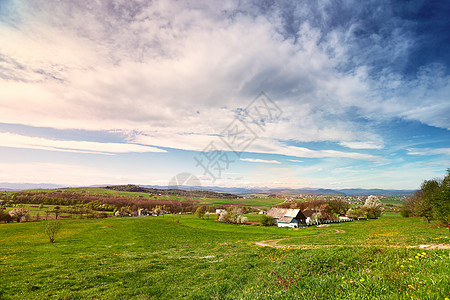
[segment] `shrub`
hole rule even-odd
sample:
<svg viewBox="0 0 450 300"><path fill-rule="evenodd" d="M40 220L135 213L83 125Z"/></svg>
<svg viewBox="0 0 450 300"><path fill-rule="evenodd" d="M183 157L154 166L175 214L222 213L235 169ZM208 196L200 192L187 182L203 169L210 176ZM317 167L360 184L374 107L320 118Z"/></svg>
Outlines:
<svg viewBox="0 0 450 300"><path fill-rule="evenodd" d="M52 243L53 243L55 238L61 227L61 223L59 221L55 220L50 220L52 221L47 221L46 227L45 228L45 232L49 238L51 244Z"/></svg>
<svg viewBox="0 0 450 300"><path fill-rule="evenodd" d="M4 212L1 208L0 211L0 222L3 221L6 223L8 223L12 221L12 219L11 215L7 212Z"/></svg>
<svg viewBox="0 0 450 300"><path fill-rule="evenodd" d="M276 225L276 223L275 219L271 216L265 215L266 214L262 215L260 221L261 225L266 226L272 226Z"/></svg>
<svg viewBox="0 0 450 300"><path fill-rule="evenodd" d="M196 209L195 214L198 218L203 218L205 214L205 212L206 210L204 206L200 206Z"/></svg>

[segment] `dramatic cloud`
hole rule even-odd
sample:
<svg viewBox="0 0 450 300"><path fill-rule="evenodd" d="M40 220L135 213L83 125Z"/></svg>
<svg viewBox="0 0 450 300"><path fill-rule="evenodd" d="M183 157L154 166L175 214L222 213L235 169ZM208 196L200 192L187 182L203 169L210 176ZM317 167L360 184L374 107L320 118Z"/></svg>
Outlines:
<svg viewBox="0 0 450 300"><path fill-rule="evenodd" d="M394 134L395 124L417 123L427 128L450 129L450 90L447 15L429 3L417 0L402 4L392 1L251 1L142 1L138 0L92 1L21 0L0 2L0 36L5 37L0 44L0 121L4 123L51 129L115 132L124 139L124 143L108 143L54 140L5 132L0 135L4 147L94 153L162 152L161 147L189 151L202 151L210 142L218 140L221 133L262 90L282 109L282 117L266 125L258 134L258 139L247 148L247 152L317 159L349 159L381 164L399 161ZM445 148L449 146L439 144L428 147Z"/></svg>

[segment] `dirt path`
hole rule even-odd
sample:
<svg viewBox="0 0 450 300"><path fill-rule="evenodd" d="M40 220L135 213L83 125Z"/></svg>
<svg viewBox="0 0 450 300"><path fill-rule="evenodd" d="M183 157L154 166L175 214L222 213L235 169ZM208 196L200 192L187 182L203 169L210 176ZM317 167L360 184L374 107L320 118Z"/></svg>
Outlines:
<svg viewBox="0 0 450 300"><path fill-rule="evenodd" d="M328 233L313 235L294 237L289 237L277 239L262 241L254 243L260 246L278 248L295 248L310 249L314 248L335 247L373 247L371 246L379 247L402 248L407 248L430 249L450 249L450 245L442 244L428 244L416 245L412 246L408 245L388 245L366 244L359 244L355 245L345 244L326 244L322 245L312 244L306 244L284 245L278 245L279 241L290 239L298 239L310 237L314 237L327 236L332 234L336 234L345 233L345 230L335 229L335 233Z"/></svg>

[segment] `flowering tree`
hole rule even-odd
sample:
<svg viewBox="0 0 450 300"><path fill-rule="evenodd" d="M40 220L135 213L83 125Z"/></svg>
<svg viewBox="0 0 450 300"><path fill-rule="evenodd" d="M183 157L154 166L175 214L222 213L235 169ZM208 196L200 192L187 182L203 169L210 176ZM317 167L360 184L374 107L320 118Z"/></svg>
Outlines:
<svg viewBox="0 0 450 300"><path fill-rule="evenodd" d="M381 201L376 196L372 195L370 195L366 200L365 204L362 208L363 213L365 214L367 218L375 219L381 216L382 213L384 209L383 209Z"/></svg>
<svg viewBox="0 0 450 300"><path fill-rule="evenodd" d="M16 208L10 211L9 210L9 215L13 218L17 220L17 222L24 220L29 217L29 213L28 209L24 208Z"/></svg>

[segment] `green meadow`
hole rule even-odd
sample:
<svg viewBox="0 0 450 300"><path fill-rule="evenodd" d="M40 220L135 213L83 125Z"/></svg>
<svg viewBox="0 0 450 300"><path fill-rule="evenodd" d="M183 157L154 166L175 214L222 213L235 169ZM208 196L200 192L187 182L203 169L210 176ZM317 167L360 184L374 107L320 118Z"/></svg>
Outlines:
<svg viewBox="0 0 450 300"><path fill-rule="evenodd" d="M449 228L439 228L436 223L426 223L417 218L403 218L396 214L387 214L376 220L332 224L324 228L312 227L296 230L271 227L225 224L212 220L201 220L192 215L169 215L156 217L89 219L61 219L62 228L54 243L50 243L44 233L45 221L35 222L0 224L0 299L253 299L450 299L450 249L426 250L412 247L421 244L449 244ZM256 245L263 240L275 247Z"/></svg>

